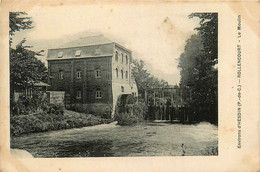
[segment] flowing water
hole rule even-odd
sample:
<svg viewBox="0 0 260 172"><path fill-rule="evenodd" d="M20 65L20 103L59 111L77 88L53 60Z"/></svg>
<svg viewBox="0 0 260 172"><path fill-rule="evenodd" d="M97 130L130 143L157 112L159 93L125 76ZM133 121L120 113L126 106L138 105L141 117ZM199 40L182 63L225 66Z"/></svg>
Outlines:
<svg viewBox="0 0 260 172"><path fill-rule="evenodd" d="M86 157L125 156L179 156L183 155L187 156L192 155L211 155L211 149L217 149L218 144L217 127L208 123L202 123L195 125L188 125L164 123L159 123L147 122L131 126L119 126L114 123L76 129L72 129L46 132L42 133L34 133L12 138L11 143L11 148L22 149L26 150L31 153L34 157L44 157L48 158L57 157Z"/></svg>

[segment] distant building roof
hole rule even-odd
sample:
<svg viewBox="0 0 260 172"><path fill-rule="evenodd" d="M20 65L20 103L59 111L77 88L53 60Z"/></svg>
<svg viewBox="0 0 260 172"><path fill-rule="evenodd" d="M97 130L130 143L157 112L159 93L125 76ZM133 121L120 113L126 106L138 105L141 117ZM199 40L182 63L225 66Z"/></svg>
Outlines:
<svg viewBox="0 0 260 172"><path fill-rule="evenodd" d="M114 43L102 35L97 35L99 36L83 37L82 37L76 40L63 45L61 46L64 47L72 47L85 46L94 45L103 44Z"/></svg>
<svg viewBox="0 0 260 172"><path fill-rule="evenodd" d="M41 81L34 83L34 86L41 87L46 87L50 86L50 85Z"/></svg>

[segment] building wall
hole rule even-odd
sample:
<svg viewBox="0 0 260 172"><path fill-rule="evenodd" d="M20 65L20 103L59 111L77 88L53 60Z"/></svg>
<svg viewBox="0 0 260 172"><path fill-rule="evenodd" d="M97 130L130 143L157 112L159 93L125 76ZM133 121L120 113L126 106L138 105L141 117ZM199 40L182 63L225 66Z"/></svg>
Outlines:
<svg viewBox="0 0 260 172"><path fill-rule="evenodd" d="M50 82L51 87L50 90L57 91L65 91L65 103L75 104L89 110L90 113L111 113L113 118L116 103L120 94L132 94L134 91L137 95L137 90L131 75L131 65L132 55L130 51L115 43L107 44L84 47L77 47L58 49L52 49L48 51L48 66L49 74L52 78ZM96 98L96 91L100 89L102 95L101 98ZM102 74L98 79L96 76L96 71L98 68ZM77 91L81 91L82 99L77 98ZM63 71L63 79L59 79L59 72ZM77 50L81 50L80 56L76 56L75 54ZM63 52L63 57L58 57L59 52ZM81 78L77 78L78 72L79 70ZM116 51L118 55L118 60L116 60ZM123 77L122 79L121 70L123 71ZM116 70L118 70L118 77L116 74ZM127 71L127 77L125 76Z"/></svg>
<svg viewBox="0 0 260 172"><path fill-rule="evenodd" d="M111 57L96 57L94 58L71 59L57 60L52 60L48 61L49 74L52 78L50 83L51 85L51 90L60 91L64 91L68 95L64 97L69 97L69 104L80 104L86 109L90 112L95 112L101 109L105 112L111 111L111 107L113 102L112 92L112 88ZM101 98L96 98L96 93L97 89L101 91ZM77 98L77 91L81 91L82 99ZM63 70L63 79L59 79L59 72ZM96 77L96 71L98 68L100 71L100 77ZM81 72L81 76L79 79L76 75L79 70Z"/></svg>
<svg viewBox="0 0 260 172"><path fill-rule="evenodd" d="M123 94L131 94L136 91L136 90L134 86L131 74L131 66L132 54L130 50L127 50L116 44L115 43L114 54L113 52L112 63L112 82L113 102L113 111L112 115L114 115L115 108L118 97ZM121 69L123 72L123 77L122 79L121 73ZM128 73L128 77L126 77L126 72ZM118 55L118 60L116 57L117 53ZM126 61L126 56L129 59L127 60ZM118 77L117 74L116 69L117 71L118 69ZM122 58L122 53L123 55L123 61ZM122 89L123 87L123 91Z"/></svg>

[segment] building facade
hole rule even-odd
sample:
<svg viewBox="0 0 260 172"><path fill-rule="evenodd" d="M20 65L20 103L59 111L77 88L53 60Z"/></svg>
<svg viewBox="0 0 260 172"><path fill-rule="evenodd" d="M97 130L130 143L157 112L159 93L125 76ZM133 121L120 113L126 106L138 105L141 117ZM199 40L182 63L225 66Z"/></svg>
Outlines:
<svg viewBox="0 0 260 172"><path fill-rule="evenodd" d="M103 36L97 36L95 37L89 37L81 38L66 45L62 48L53 49L49 49L47 57L48 65L48 70L50 78L50 91L65 91L65 103L71 105L78 105L90 112L96 114L108 114L113 117L118 96L125 94L133 94L137 96L137 88L133 78L131 75L131 68L132 54L130 50L118 44L107 39Z"/></svg>

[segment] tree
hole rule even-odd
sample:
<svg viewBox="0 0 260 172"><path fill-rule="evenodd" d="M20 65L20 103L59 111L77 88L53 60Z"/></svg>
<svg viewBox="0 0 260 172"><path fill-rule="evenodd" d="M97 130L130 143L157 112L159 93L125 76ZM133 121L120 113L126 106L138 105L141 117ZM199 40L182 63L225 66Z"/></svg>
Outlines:
<svg viewBox="0 0 260 172"><path fill-rule="evenodd" d="M47 76L48 75L44 72L47 70L43 63L35 57L38 55L42 55L38 53L27 49L25 48L27 47L22 45L26 42L25 41L24 39L21 43L16 46L16 49L11 49L10 52L10 80L11 90L12 90L18 87L22 87L24 88L32 86L36 81L41 81L46 80Z"/></svg>
<svg viewBox="0 0 260 172"><path fill-rule="evenodd" d="M217 29L218 21L218 17L216 13L194 13L188 16L191 18L196 17L200 17L200 27L194 29L199 31L196 35L192 35L190 39L187 40L184 52L181 55L179 59L179 65L181 77L180 85L190 89L192 93L192 100L190 103L190 107L192 107L193 120L199 121L204 120L212 122L217 123L218 116L217 109L218 105L217 96L217 78L218 48L217 50L218 44L218 33Z"/></svg>
<svg viewBox="0 0 260 172"><path fill-rule="evenodd" d="M11 47L12 41L12 37L16 31L25 30L25 29L29 29L33 28L32 25L31 17L29 17L28 18L27 13L23 12L10 12L9 15L9 44Z"/></svg>
<svg viewBox="0 0 260 172"><path fill-rule="evenodd" d="M9 47L10 59L10 81L11 101L12 101L14 90L18 88L25 88L33 86L34 83L38 81L46 81L47 77L47 73L45 71L47 70L43 63L39 60L38 61L37 56L41 56L42 51L38 52L34 52L28 48L32 48L29 46L23 46L26 41L25 39L20 42L16 47L15 49L11 48L12 37L16 31L19 31L23 29L28 29L32 28L32 23L30 19L30 17L26 16L27 14L23 12L11 12L9 16L10 22L10 26L9 24L10 30L9 34L10 36L10 43ZM21 15L25 16L23 17L19 16Z"/></svg>
<svg viewBox="0 0 260 172"><path fill-rule="evenodd" d="M137 86L139 94L141 94L144 99L144 97L145 91L149 90L153 88L163 87L167 87L168 86L168 82L164 80L160 80L157 78L151 75L145 68L145 63L143 60L137 61L139 60L133 60L133 62L132 73L135 79Z"/></svg>

